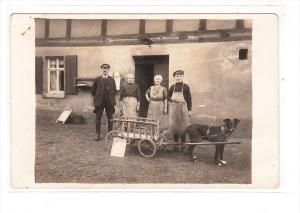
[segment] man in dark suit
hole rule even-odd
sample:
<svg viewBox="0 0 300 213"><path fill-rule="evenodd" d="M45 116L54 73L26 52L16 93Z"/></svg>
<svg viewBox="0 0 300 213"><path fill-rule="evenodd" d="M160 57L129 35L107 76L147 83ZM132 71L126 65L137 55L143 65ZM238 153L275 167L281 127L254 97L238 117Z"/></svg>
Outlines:
<svg viewBox="0 0 300 213"><path fill-rule="evenodd" d="M115 111L115 107L116 103L115 99L116 91L116 84L114 78L108 75L109 70L111 65L107 64L102 64L101 67L102 75L98 77L94 80L93 86L91 92L94 98L94 102L96 117L96 136L95 140L98 141L101 137L100 138L101 120L104 108L106 113L106 114L108 122L108 131L111 131L113 127L113 123L111 120Z"/></svg>

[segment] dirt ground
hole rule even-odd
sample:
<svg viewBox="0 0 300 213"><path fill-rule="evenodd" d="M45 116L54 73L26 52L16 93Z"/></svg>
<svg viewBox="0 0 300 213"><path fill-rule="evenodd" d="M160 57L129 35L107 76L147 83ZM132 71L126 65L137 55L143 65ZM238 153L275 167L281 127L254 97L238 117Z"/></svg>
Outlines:
<svg viewBox="0 0 300 213"><path fill-rule="evenodd" d="M92 122L85 124L77 125L73 124L63 125L55 123L55 118L41 113L37 113L36 128L36 152L35 173L36 183L200 183L204 184L209 183L226 183L251 184L251 138L234 138L234 140L241 140L241 144L226 145L225 149L224 158L228 164L224 166L217 166L213 160L214 152L214 146L201 146L196 147L195 151L198 157L198 163L192 163L187 155L182 152L174 152L170 153L164 150L159 150L154 158L145 158L140 155L136 145L127 146L126 153L124 158L110 157L110 145L105 143L103 139L99 141L94 141L94 125ZM103 128L103 136L106 131L106 127Z"/></svg>

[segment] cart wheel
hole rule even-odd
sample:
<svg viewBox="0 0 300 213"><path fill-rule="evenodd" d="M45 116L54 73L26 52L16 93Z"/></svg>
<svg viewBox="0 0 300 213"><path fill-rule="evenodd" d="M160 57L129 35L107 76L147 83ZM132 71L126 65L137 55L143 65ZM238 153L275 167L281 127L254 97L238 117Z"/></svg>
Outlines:
<svg viewBox="0 0 300 213"><path fill-rule="evenodd" d="M118 137L123 138L122 135L122 133L118 130L113 130L111 131L106 134L105 140L106 144L107 142L112 143L112 142L114 139L114 138Z"/></svg>
<svg viewBox="0 0 300 213"><path fill-rule="evenodd" d="M154 156L156 154L157 148L156 144L151 140L149 139L143 139L138 142L138 148L139 152L143 157L150 158Z"/></svg>
<svg viewBox="0 0 300 213"><path fill-rule="evenodd" d="M105 144L104 142L103 147L104 151L110 153L112 147L113 141L116 138L123 138L122 132L118 130L113 130L109 132L106 135L105 140Z"/></svg>

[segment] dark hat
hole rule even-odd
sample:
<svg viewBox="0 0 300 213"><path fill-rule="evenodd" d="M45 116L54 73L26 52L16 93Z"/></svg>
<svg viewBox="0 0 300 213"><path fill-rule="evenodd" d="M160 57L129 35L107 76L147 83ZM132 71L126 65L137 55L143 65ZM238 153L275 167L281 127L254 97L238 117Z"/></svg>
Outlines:
<svg viewBox="0 0 300 213"><path fill-rule="evenodd" d="M184 71L182 70L177 70L173 73L173 77L175 77L175 75L184 75Z"/></svg>
<svg viewBox="0 0 300 213"><path fill-rule="evenodd" d="M103 64L99 67L102 69L103 68L110 68L110 65L108 64Z"/></svg>

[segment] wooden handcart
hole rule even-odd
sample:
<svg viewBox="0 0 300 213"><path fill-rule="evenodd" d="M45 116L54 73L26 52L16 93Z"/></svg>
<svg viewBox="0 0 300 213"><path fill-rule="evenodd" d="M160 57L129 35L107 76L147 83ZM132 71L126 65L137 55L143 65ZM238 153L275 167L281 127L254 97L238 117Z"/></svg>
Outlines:
<svg viewBox="0 0 300 213"><path fill-rule="evenodd" d="M125 117L123 116L118 118L112 119L114 123L114 127L118 127L117 128L107 133L105 140L106 143L111 143L116 137L121 138L126 140L127 145L131 145L136 142L137 142L138 151L143 157L150 158L155 156L157 150L164 148L167 146L178 146L201 145L206 145L229 144L238 144L242 142L238 141L234 141L214 142L207 141L202 139L203 138L198 138L195 140L187 142L176 142L169 140L164 132L159 132L159 123L158 121L140 117Z"/></svg>

